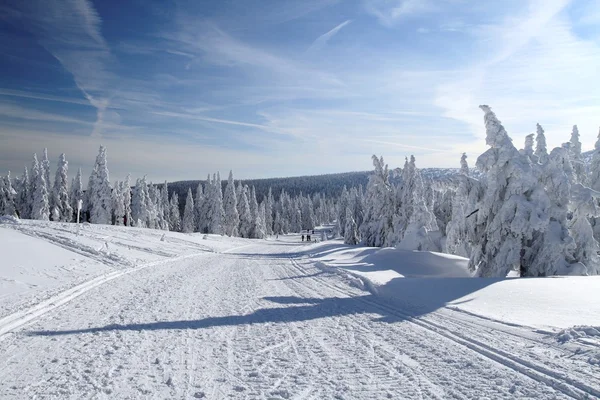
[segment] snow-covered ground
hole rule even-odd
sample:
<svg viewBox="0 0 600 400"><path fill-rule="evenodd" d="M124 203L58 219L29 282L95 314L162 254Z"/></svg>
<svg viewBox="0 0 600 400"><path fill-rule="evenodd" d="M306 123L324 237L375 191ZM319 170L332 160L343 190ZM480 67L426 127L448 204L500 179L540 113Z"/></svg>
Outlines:
<svg viewBox="0 0 600 400"><path fill-rule="evenodd" d="M598 299L600 280L593 278L494 280L470 278L464 259L436 254L350 247L335 241L307 244L292 235L270 240L250 240L93 225L83 225L31 222L0 224L0 398L207 398L274 399L491 398L579 399L600 397L600 349Z"/></svg>

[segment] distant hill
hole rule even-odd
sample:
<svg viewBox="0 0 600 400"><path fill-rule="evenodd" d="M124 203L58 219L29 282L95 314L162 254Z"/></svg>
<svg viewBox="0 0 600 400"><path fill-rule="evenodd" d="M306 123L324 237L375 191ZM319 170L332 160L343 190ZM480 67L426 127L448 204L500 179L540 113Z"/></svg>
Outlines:
<svg viewBox="0 0 600 400"><path fill-rule="evenodd" d="M241 180L243 184L255 187L259 203L268 193L270 187L275 198L278 199L282 189L293 196L302 193L312 195L316 193L322 193L329 197L336 197L340 195L344 186L348 188L362 186L366 188L371 171L352 172L310 176ZM439 183L449 183L458 173L460 169L452 168L425 168L420 170L424 177ZM199 183L205 184L206 180L189 180L169 183L169 195L176 191L180 200L180 205L182 208L189 187L194 194ZM227 181L227 176L222 176L222 188L224 191Z"/></svg>

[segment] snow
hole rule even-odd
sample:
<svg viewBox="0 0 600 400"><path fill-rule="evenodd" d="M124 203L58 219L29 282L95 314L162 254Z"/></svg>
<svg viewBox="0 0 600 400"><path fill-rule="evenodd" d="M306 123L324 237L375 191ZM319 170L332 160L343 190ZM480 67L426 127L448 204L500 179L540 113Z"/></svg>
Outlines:
<svg viewBox="0 0 600 400"><path fill-rule="evenodd" d="M425 310L436 309L444 307L498 321L543 329L566 328L577 325L600 325L600 304L597 300L600 289L600 276L586 277L555 277L551 278L505 279L488 278L470 279L471 274L468 269L468 259L441 253L409 251L392 248L377 248L345 246L338 241L331 241L326 245L315 245L311 254L319 267L328 271L337 269L344 273L364 280L363 285L388 301L409 308L414 308L413 312L419 314ZM433 279L429 278L453 278L449 279Z"/></svg>
<svg viewBox="0 0 600 400"><path fill-rule="evenodd" d="M0 225L0 278L1 286L0 343L0 399L43 398L164 398L251 399L514 398L559 399L600 397L600 342L597 335L600 311L588 295L600 285L596 278L568 277L542 279L472 279L464 258L436 253L348 246L334 240L305 244L294 234L255 240L111 226L3 219ZM26 288L9 279L36 284Z"/></svg>

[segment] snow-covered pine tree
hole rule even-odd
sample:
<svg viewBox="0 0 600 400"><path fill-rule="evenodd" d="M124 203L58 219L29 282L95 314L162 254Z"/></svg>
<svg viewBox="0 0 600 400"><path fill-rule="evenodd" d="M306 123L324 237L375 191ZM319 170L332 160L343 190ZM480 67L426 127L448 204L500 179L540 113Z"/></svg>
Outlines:
<svg viewBox="0 0 600 400"><path fill-rule="evenodd" d="M48 153L47 148L44 148L43 157L42 162L41 160L40 168L44 176L46 182L47 190L49 194L49 206L51 210L54 205L52 202L52 198L51 194L53 190L52 186L52 182L50 178L50 168L51 164L48 157Z"/></svg>
<svg viewBox="0 0 600 400"><path fill-rule="evenodd" d="M168 190L168 184L166 180L165 181L160 192L162 208L162 218L164 222L163 230L171 230L170 223L170 206ZM194 231L196 228L196 221L194 215Z"/></svg>
<svg viewBox="0 0 600 400"><path fill-rule="evenodd" d="M151 229L160 229L160 226L158 218L158 210L156 202L158 197L155 185L151 181L147 186L147 191L145 191L146 199L146 208L147 212L146 217L146 226Z"/></svg>
<svg viewBox="0 0 600 400"><path fill-rule="evenodd" d="M190 233L194 231L194 202L192 193L191 188L188 188L188 192L187 194L183 217L182 222L182 232L186 233Z"/></svg>
<svg viewBox="0 0 600 400"><path fill-rule="evenodd" d="M131 182L131 178L129 173L123 183L122 190L122 196L124 207L124 224L127 226L134 226L134 221L132 217L132 203ZM167 209L170 207L166 207Z"/></svg>
<svg viewBox="0 0 600 400"><path fill-rule="evenodd" d="M239 232L240 236L244 238L248 238L252 237L252 233L253 225L252 216L248 199L248 190L247 186L241 187L241 183L239 183L240 191L240 196L241 200L238 204L239 215L240 221Z"/></svg>
<svg viewBox="0 0 600 400"><path fill-rule="evenodd" d="M354 213L351 201L346 209L345 223L344 236L344 244L355 245L359 243L357 224L354 219Z"/></svg>
<svg viewBox="0 0 600 400"><path fill-rule="evenodd" d="M145 176L142 178L138 178L135 186L133 192L131 204L131 226L142 227L147 227L146 222L147 224L147 189L146 178ZM172 218L172 212L171 215Z"/></svg>
<svg viewBox="0 0 600 400"><path fill-rule="evenodd" d="M31 218L35 220L39 220L48 221L50 214L49 206L48 193L43 171L39 171L39 166L37 169L35 187L33 194L32 214ZM37 162L37 156L36 159Z"/></svg>
<svg viewBox="0 0 600 400"><path fill-rule="evenodd" d="M393 229L394 191L390 183L388 165L384 163L383 157L378 158L373 154L372 159L374 167L374 173L370 175L365 196L365 215L363 224L359 227L362 240L363 243L368 246L380 247L384 246L387 235Z"/></svg>
<svg viewBox="0 0 600 400"><path fill-rule="evenodd" d="M100 146L94 169L95 173L93 191L90 198L90 222L96 224L111 224L112 206L112 190L110 185L109 172L107 166L106 149L104 146Z"/></svg>
<svg viewBox="0 0 600 400"><path fill-rule="evenodd" d="M113 188L112 194L113 198L113 203L112 207L114 224L118 226L123 226L124 224L125 209L124 192L124 183L121 181L115 181Z"/></svg>
<svg viewBox="0 0 600 400"><path fill-rule="evenodd" d="M445 252L465 257L470 257L471 253L471 244L474 239L476 222L476 215L478 203L483 195L484 188L481 182L473 178L469 177L469 171L466 154L464 152L461 158L461 173L458 177L459 183L452 202L452 207L451 218L446 228Z"/></svg>
<svg viewBox="0 0 600 400"><path fill-rule="evenodd" d="M231 170L230 172L227 185L225 190L224 199L224 208L225 216L224 229L224 233L229 236L238 236L238 228L240 221L239 214L237 208L237 200L235 187L235 183L233 177L233 173Z"/></svg>
<svg viewBox="0 0 600 400"><path fill-rule="evenodd" d="M179 207L179 201L178 196L176 192L174 192L171 197L170 206L170 222L171 230L177 232L181 231L181 217Z"/></svg>
<svg viewBox="0 0 600 400"><path fill-rule="evenodd" d="M525 140L524 149L520 150L520 153L525 156L530 158L529 159L533 162L537 162L537 160L535 156L533 147L534 145L534 134L530 134L525 137Z"/></svg>
<svg viewBox="0 0 600 400"><path fill-rule="evenodd" d="M208 218L209 224L208 228L210 233L222 235L223 233L224 212L223 203L223 195L219 176L213 173L213 179L210 185L210 204Z"/></svg>
<svg viewBox="0 0 600 400"><path fill-rule="evenodd" d="M579 137L580 137L577 125L574 125L572 131L570 140L571 160L577 181L583 185L587 184L586 183L586 174L584 161L582 157L582 146Z"/></svg>
<svg viewBox="0 0 600 400"><path fill-rule="evenodd" d="M346 217L346 210L348 207L350 194L345 184L342 191L342 192L339 198L338 204L337 217L337 227L338 233L341 237L345 237Z"/></svg>
<svg viewBox="0 0 600 400"><path fill-rule="evenodd" d="M79 200L83 201L84 195L82 180L82 172L80 167L77 173L73 179L70 187L70 191L69 198L72 211L72 220L77 221L77 216L78 204ZM79 218L82 219L82 216Z"/></svg>
<svg viewBox="0 0 600 400"><path fill-rule="evenodd" d="M16 207L15 200L17 193L12 186L12 182L9 171L6 177L0 177L0 216L5 215L16 216Z"/></svg>
<svg viewBox="0 0 600 400"><path fill-rule="evenodd" d="M536 149L534 154L536 157L538 162L543 165L547 162L548 158L548 154L545 135L543 129L539 123L538 123L536 128L537 132L536 139Z"/></svg>
<svg viewBox="0 0 600 400"><path fill-rule="evenodd" d="M250 237L255 238L264 238L264 231L261 230L262 224L260 217L258 204L256 196L255 188L253 186L250 190L249 199L249 203L251 219L252 223L251 226L251 230Z"/></svg>
<svg viewBox="0 0 600 400"><path fill-rule="evenodd" d="M63 152L59 158L55 177L55 181L52 193L53 200L50 203L55 210L58 216L58 221L63 222L72 222L73 210L69 199L68 178L68 163L65 155Z"/></svg>
<svg viewBox="0 0 600 400"><path fill-rule="evenodd" d="M310 230L315 228L316 224L315 225L315 220L313 206L311 198L308 196L301 199L302 203L302 228L306 230Z"/></svg>
<svg viewBox="0 0 600 400"><path fill-rule="evenodd" d="M486 176L486 189L478 207L473 250L469 264L471 270L476 271L478 276L487 277L504 277L512 270L521 270L522 266L531 263L524 258L527 254L527 243L533 239L534 235L547 229L549 221L547 211L549 200L533 172L529 160L523 157L513 145L506 131L489 106L482 105L486 130L486 143L491 147L477 159L477 166Z"/></svg>
<svg viewBox="0 0 600 400"><path fill-rule="evenodd" d="M207 228L206 215L202 213L204 212L206 206L205 201L205 197L203 188L202 183L199 183L196 189L195 196L195 224L196 222L195 231L198 232L205 232L206 226Z"/></svg>
<svg viewBox="0 0 600 400"><path fill-rule="evenodd" d="M274 200L271 187L269 189L265 204L265 217L266 235L273 235L273 226L274 218L273 216Z"/></svg>
<svg viewBox="0 0 600 400"><path fill-rule="evenodd" d="M31 184L27 167L25 167L24 171L19 183L17 198L16 203L17 209L22 219L27 219L31 218L31 202L32 196L30 191L31 189Z"/></svg>
<svg viewBox="0 0 600 400"><path fill-rule="evenodd" d="M591 159L590 168L589 187L596 191L600 191L600 131L599 131Z"/></svg>

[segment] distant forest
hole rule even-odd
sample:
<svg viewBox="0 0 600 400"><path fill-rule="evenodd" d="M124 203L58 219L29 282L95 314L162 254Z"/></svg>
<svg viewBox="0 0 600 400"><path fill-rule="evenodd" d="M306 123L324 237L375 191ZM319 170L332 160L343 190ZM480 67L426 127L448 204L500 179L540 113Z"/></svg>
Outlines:
<svg viewBox="0 0 600 400"><path fill-rule="evenodd" d="M361 186L366 187L369 175L373 171L364 171L311 176L307 176L280 178L241 180L242 184L255 188L258 202L262 202L264 198L268 193L270 187L272 189L273 197L278 200L282 190L294 197L301 193L305 195L312 195L320 192L326 196L335 198L340 196L345 185L348 188ZM205 184L207 180L187 180L168 183L169 197L173 192L177 193L180 199L184 199L190 187L194 193L199 183ZM221 175L222 185L223 192L227 183L227 175Z"/></svg>

